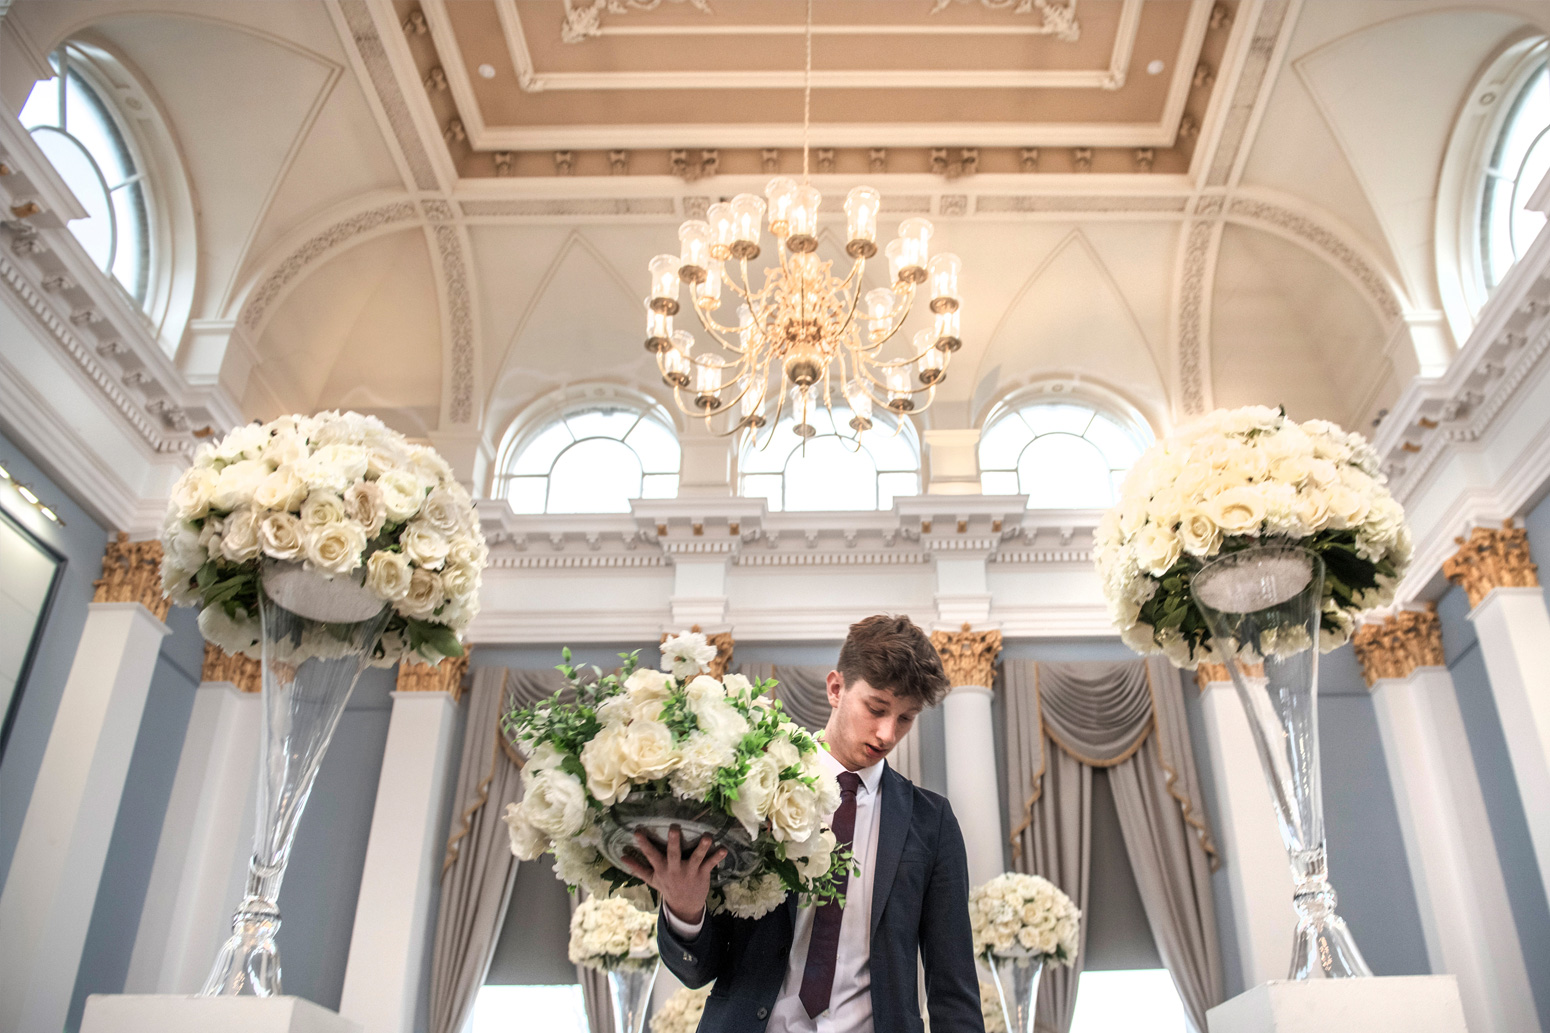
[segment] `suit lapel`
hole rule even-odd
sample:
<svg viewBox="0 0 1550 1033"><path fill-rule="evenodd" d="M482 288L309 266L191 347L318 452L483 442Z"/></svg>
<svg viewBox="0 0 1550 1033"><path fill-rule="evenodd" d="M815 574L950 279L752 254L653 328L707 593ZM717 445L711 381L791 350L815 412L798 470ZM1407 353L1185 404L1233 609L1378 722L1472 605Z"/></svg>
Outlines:
<svg viewBox="0 0 1550 1033"><path fill-rule="evenodd" d="M871 934L875 937L885 903L888 898L906 840L912 815L913 795L910 783L886 764L880 786L880 798L878 850L874 871L870 924Z"/></svg>

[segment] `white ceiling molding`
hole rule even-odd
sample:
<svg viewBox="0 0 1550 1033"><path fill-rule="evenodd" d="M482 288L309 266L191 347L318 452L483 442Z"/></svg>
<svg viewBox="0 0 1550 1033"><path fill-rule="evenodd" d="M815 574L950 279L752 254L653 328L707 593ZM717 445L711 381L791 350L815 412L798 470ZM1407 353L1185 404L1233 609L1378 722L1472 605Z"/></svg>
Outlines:
<svg viewBox="0 0 1550 1033"><path fill-rule="evenodd" d="M660 6L663 0L564 0L564 17L561 29L561 41L571 45L602 34L602 20L605 13L625 13L629 11L651 11ZM668 0L676 4L686 3L706 14L713 13L708 0Z"/></svg>
<svg viewBox="0 0 1550 1033"><path fill-rule="evenodd" d="M1219 121L1209 119L1192 163L1203 187L1225 187L1237 184L1277 74L1294 31L1302 5L1301 0L1245 0L1236 13L1235 39L1247 39L1241 49L1233 48L1230 100L1226 91L1214 96L1212 106L1219 114ZM1252 33L1242 32L1242 25L1253 25Z"/></svg>
<svg viewBox="0 0 1550 1033"><path fill-rule="evenodd" d="M441 428L479 423L481 414L474 411L474 398L483 398L477 383L482 368L477 328L474 278L470 272L471 252L465 228L455 222L454 206L445 200L423 200L420 205L427 219L432 244L431 259L435 269L443 323Z"/></svg>
<svg viewBox="0 0 1550 1033"><path fill-rule="evenodd" d="M375 115L386 130L382 135L400 164L408 185L423 192L443 188L420 129L400 86L388 46L381 37L368 0L328 0L328 7L340 29L339 36L363 84L370 83L371 89L364 91ZM399 36L391 41L400 49L404 45ZM438 146L433 149L445 156L445 148Z"/></svg>
<svg viewBox="0 0 1550 1033"><path fill-rule="evenodd" d="M1174 300L1175 314L1172 326L1174 336L1173 349L1177 359L1176 416L1194 417L1204 413L1213 403L1210 370L1209 341L1210 295L1222 233L1221 220L1212 217L1216 211L1199 211L1202 217L1187 224L1180 243ZM1202 198L1218 211L1221 198Z"/></svg>

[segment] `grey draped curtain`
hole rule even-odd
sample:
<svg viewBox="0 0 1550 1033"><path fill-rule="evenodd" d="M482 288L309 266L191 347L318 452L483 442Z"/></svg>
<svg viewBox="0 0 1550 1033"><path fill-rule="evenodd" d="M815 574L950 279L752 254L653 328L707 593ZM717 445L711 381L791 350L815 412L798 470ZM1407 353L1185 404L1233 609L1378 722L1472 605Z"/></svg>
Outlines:
<svg viewBox="0 0 1550 1033"><path fill-rule="evenodd" d="M773 693L774 697L782 702L784 710L797 723L814 732L826 727L830 712L826 687L827 675L832 668L821 666L777 665L763 663L742 663L739 669L744 676L755 681L764 678L776 678L779 683ZM918 735L909 734L899 743L888 758L888 764L913 782L920 783L921 769Z"/></svg>
<svg viewBox="0 0 1550 1033"><path fill-rule="evenodd" d="M1222 1000L1222 969L1209 876L1217 861L1217 850L1205 821L1176 672L1164 661L1154 660L1119 663L1005 663L1010 824L1016 868L1049 878L1087 911L1091 855L1092 768L1107 768L1122 834L1145 912L1162 960L1172 976L1194 1028L1206 1030L1206 1011ZM1085 950L1086 922L1075 965L1046 972L1038 1006L1039 1027L1057 1033L1069 1030Z"/></svg>
<svg viewBox="0 0 1550 1033"><path fill-rule="evenodd" d="M556 672L479 668L474 673L455 798L456 802L443 863L441 892L432 957L429 1017L430 1033L460 1033L466 1023L493 956L517 868L502 815L507 805L521 799L520 758L500 732L500 716L510 705L525 705L550 696L563 685Z"/></svg>

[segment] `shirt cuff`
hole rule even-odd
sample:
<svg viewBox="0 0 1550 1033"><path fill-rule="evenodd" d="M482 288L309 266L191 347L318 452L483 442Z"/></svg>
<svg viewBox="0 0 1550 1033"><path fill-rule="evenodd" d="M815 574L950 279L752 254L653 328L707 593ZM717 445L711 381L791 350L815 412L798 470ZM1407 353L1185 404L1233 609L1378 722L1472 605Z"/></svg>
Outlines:
<svg viewBox="0 0 1550 1033"><path fill-rule="evenodd" d="M661 907L661 911L673 933L683 940L692 940L698 937L703 928L705 919L703 912L699 921L691 925L678 918L664 902Z"/></svg>

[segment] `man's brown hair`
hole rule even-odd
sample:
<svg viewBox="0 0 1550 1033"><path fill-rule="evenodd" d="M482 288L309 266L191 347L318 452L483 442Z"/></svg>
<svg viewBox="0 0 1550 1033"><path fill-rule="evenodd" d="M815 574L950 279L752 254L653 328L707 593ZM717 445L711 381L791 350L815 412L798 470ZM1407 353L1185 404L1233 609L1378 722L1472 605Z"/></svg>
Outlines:
<svg viewBox="0 0 1550 1033"><path fill-rule="evenodd" d="M919 703L926 708L937 706L950 688L939 655L924 632L905 616L875 615L851 625L836 666L847 687L859 677L873 687L889 691L902 699Z"/></svg>

